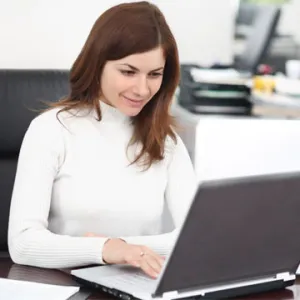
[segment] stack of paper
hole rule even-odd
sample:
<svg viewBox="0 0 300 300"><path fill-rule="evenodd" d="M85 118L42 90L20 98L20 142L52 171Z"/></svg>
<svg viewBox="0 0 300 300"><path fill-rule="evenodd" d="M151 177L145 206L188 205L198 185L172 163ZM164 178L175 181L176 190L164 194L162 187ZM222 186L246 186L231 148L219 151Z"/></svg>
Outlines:
<svg viewBox="0 0 300 300"><path fill-rule="evenodd" d="M28 300L65 300L67 299L79 291L79 287L69 286L62 286L46 284L32 282L7 279L0 278L0 299Z"/></svg>
<svg viewBox="0 0 300 300"><path fill-rule="evenodd" d="M223 84L244 85L249 84L249 78L244 76L236 70L234 69L206 69L192 68L191 71L190 71L194 81L198 82L215 83Z"/></svg>

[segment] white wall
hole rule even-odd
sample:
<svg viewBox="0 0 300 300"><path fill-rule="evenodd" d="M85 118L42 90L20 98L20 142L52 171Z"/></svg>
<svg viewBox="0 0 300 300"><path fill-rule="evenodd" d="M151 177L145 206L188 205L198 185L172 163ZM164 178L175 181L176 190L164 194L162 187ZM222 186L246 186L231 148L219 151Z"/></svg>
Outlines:
<svg viewBox="0 0 300 300"><path fill-rule="evenodd" d="M124 1L110 0L54 0L50 1L44 0L0 0L0 41L1 45L0 68L70 68L84 43L87 36L93 24L100 14L111 6ZM231 61L232 55L232 43L233 21L231 5L232 0L151 0L162 9L173 31L178 43L181 61L188 62L196 62L204 64L210 64L217 61L226 63Z"/></svg>
<svg viewBox="0 0 300 300"><path fill-rule="evenodd" d="M282 8L282 12L278 30L281 33L294 35L295 39L299 44L300 42L300 32L299 27L300 5L300 0L290 0L290 1L283 5Z"/></svg>

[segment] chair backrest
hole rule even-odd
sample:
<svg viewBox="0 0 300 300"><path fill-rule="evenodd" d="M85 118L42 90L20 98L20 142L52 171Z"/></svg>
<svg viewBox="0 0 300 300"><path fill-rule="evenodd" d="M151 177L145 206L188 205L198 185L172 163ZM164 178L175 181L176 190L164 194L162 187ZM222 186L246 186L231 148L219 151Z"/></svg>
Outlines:
<svg viewBox="0 0 300 300"><path fill-rule="evenodd" d="M44 106L43 101L55 101L69 93L69 72L62 70L10 70L0 70L0 251L7 251L7 231L10 203L19 151L24 135L31 121L39 112Z"/></svg>
<svg viewBox="0 0 300 300"><path fill-rule="evenodd" d="M259 7L257 4L249 3L240 3L237 15L236 22L237 25L246 25L250 26L252 25L255 18L259 9Z"/></svg>
<svg viewBox="0 0 300 300"><path fill-rule="evenodd" d="M248 38L246 42L245 49L238 59L235 63L235 68L239 70L255 73L257 67L262 61L268 50L273 36L274 36L278 22L280 17L281 11L279 7L270 5L264 5L266 6L261 6L255 17L251 31L251 33Z"/></svg>

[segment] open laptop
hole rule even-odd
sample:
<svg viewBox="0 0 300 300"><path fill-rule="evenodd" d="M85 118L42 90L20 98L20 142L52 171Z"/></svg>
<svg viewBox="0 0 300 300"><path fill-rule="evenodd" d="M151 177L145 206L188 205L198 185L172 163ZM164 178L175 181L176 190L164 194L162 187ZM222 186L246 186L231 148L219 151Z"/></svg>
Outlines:
<svg viewBox="0 0 300 300"><path fill-rule="evenodd" d="M300 261L300 173L286 173L273 175L254 176L237 179L214 180L205 182L200 185L171 252L167 258L160 276L155 280L147 277L140 270L133 267L122 265L90 267L71 271L74 278L80 282L93 286L122 299L174 299L221 298L232 297L287 287L293 284L296 277L295 273Z"/></svg>

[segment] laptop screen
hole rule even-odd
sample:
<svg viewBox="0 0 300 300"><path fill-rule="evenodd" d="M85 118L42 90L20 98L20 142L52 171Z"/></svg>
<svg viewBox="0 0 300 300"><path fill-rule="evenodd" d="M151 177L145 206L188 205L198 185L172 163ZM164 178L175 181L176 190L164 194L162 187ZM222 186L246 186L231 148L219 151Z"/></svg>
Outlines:
<svg viewBox="0 0 300 300"><path fill-rule="evenodd" d="M172 253L169 259L163 276L160 281L155 294L158 295L168 291L196 288L242 280L249 280L288 271L295 272L300 260L300 233L300 174L287 174L263 176L205 182L199 188Z"/></svg>

